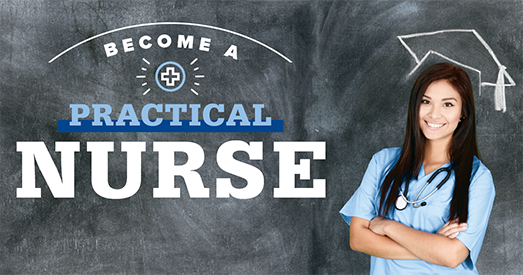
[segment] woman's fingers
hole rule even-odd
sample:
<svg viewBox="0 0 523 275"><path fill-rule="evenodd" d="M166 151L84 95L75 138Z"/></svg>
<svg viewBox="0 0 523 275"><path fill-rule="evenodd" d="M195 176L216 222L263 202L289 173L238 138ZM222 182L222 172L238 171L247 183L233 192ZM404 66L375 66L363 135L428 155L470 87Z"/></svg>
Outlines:
<svg viewBox="0 0 523 275"><path fill-rule="evenodd" d="M384 218L380 217L375 217L370 221L369 228L371 231L379 235L384 235L384 232L381 231L382 227L381 225Z"/></svg>
<svg viewBox="0 0 523 275"><path fill-rule="evenodd" d="M437 234L447 237L452 238L456 238L459 233L459 232L463 231L467 229L467 224L465 223L458 223L454 221L450 221L446 223L445 224L445 225L438 230Z"/></svg>

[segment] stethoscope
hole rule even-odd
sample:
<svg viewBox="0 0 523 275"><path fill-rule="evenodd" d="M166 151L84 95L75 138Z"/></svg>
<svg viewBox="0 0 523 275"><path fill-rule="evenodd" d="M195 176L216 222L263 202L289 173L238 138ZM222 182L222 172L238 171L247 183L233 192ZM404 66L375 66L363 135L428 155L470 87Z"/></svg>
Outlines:
<svg viewBox="0 0 523 275"><path fill-rule="evenodd" d="M452 171L451 165L447 167L439 168L429 179L423 187L418 193L414 200L415 201L409 201L406 196L408 190L409 184L409 180L406 181L405 188L405 194L400 189L400 194L397 198L395 205L396 209L401 210L405 209L409 203L412 204L414 208L416 208L427 205L426 199L427 199L431 196L438 190L447 182L451 175L451 169ZM446 176L436 187L433 191L423 198L418 200L418 198L424 190L432 181L437 175L442 172L447 172ZM420 202L422 204L415 205Z"/></svg>

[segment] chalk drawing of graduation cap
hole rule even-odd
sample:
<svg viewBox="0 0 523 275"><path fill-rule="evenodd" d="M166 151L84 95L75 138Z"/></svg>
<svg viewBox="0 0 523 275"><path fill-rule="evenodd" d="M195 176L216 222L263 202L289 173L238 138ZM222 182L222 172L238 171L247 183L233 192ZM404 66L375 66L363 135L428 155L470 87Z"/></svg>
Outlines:
<svg viewBox="0 0 523 275"><path fill-rule="evenodd" d="M506 112L505 87L510 86L515 86L516 84L507 72L506 67L501 64L491 48L479 34L474 30L452 29L432 32L418 33L398 36L399 40L415 60L417 64L413 70L409 73L409 76L415 73L423 64L428 59L435 56L448 62L478 73L479 83L479 94L481 95L482 86L494 86L494 90L495 110Z"/></svg>

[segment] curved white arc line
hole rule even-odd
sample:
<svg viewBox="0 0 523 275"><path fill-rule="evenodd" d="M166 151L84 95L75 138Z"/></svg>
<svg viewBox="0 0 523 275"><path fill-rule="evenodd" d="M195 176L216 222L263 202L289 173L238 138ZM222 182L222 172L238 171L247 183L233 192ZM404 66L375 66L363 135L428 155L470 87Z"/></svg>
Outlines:
<svg viewBox="0 0 523 275"><path fill-rule="evenodd" d="M70 47L51 59L48 63L51 63L58 58L69 51L80 45L97 38L105 35L123 30L134 28L149 26L160 25L180 25L193 26L207 28L221 31L236 35L249 40L258 44L270 50L278 55L290 63L294 63L290 59L285 56L269 46L259 41L245 35L229 30L213 26L201 24L194 23L180 22L159 22L155 23L147 23L128 26L108 31L94 36L84 40Z"/></svg>

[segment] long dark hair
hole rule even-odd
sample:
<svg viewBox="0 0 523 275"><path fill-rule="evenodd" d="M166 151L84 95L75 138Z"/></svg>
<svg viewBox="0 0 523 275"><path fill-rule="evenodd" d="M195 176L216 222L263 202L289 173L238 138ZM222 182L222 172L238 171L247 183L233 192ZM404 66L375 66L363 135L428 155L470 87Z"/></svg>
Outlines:
<svg viewBox="0 0 523 275"><path fill-rule="evenodd" d="M425 91L432 82L439 80L447 80L460 95L462 100L461 120L453 134L449 148L449 157L455 173L455 186L450 207L449 220L459 218L459 222L466 222L468 217L469 189L473 162L475 154L479 159L479 153L476 140L475 111L472 85L469 77L465 71L459 67L446 63L440 63L431 66L424 70L418 77L412 89L410 97L405 138L401 151L399 159L387 175L381 187L380 207L379 212L381 216L385 216L394 204L400 187L404 181L412 179L418 175L423 159L426 139L420 129L419 114L420 105Z"/></svg>

